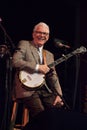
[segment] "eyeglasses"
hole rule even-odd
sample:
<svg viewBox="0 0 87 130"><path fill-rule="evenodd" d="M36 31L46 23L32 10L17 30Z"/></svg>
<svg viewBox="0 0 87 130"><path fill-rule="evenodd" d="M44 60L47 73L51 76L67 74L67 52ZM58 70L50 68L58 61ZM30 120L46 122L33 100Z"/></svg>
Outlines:
<svg viewBox="0 0 87 130"><path fill-rule="evenodd" d="M35 33L40 34L46 35L46 36L50 34L46 32L35 31Z"/></svg>

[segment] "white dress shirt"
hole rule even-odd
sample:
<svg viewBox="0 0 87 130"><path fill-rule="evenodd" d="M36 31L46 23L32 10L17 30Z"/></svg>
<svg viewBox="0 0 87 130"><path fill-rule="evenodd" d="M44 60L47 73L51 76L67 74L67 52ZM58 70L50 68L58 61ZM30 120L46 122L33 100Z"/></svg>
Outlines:
<svg viewBox="0 0 87 130"><path fill-rule="evenodd" d="M40 64L42 64L43 60L43 54L42 49L43 51L43 47L44 46L40 47L37 48L39 56L40 56ZM37 73L39 66L39 64L37 64L35 70Z"/></svg>

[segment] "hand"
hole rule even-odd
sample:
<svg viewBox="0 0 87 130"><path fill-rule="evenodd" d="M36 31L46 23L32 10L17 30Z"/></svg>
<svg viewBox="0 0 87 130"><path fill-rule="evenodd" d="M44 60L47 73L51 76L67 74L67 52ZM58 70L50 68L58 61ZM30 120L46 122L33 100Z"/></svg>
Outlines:
<svg viewBox="0 0 87 130"><path fill-rule="evenodd" d="M62 100L59 96L56 96L56 98L53 104L55 106L57 104L59 104L61 106L65 105L64 104Z"/></svg>
<svg viewBox="0 0 87 130"><path fill-rule="evenodd" d="M50 70L50 68L45 64L43 65L39 65L39 70L38 68L39 72L40 72L44 74L48 73Z"/></svg>

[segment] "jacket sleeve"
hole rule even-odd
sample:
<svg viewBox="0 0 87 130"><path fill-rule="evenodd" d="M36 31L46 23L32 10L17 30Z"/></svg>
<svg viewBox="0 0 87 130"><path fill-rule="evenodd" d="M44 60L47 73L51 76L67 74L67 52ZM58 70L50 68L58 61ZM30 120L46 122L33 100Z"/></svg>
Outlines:
<svg viewBox="0 0 87 130"><path fill-rule="evenodd" d="M51 70L50 73L47 74L46 79L48 85L50 89L51 87L51 90L55 92L55 94L58 94L62 96L62 91L61 86L59 81L58 72L57 73L54 65L51 67L52 72ZM48 53L47 58L47 64L50 65L52 63L54 63L54 55L53 54L48 52L47 55ZM50 57L50 58L49 59L49 57Z"/></svg>
<svg viewBox="0 0 87 130"><path fill-rule="evenodd" d="M29 43L29 41L27 41L21 40L18 45L18 48L13 55L12 64L12 66L19 69L19 70L23 69L30 72L34 72L35 71L36 63L32 55Z"/></svg>

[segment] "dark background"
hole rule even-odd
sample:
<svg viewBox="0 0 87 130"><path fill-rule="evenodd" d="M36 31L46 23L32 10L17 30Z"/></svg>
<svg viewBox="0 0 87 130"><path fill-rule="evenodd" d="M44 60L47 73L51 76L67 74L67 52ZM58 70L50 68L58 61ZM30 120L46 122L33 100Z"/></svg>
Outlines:
<svg viewBox="0 0 87 130"><path fill-rule="evenodd" d="M86 69L87 65L87 53L86 53L82 56L80 64L81 67L80 68L80 82L81 90L82 94L81 92L81 98L82 100L81 99L82 108L83 112L87 113L87 77L86 79L87 75L86 77L87 71L87 67ZM87 18L86 17L87 13L86 2L82 3L81 2L81 6L80 17L81 15L80 20L80 24L81 22L80 27L80 40L81 44L83 44L87 49Z"/></svg>
<svg viewBox="0 0 87 130"><path fill-rule="evenodd" d="M80 5L80 4L79 0L63 0L59 1L55 0L49 1L41 0L31 0L33 1L25 0L15 0L11 1L9 0L7 1L3 0L0 4L0 16L2 20L0 27L0 45L5 44L8 46L11 56L14 50L13 45L17 45L19 40L24 39L32 39L32 30L35 24L36 24L41 21L46 22L50 27L51 32L50 36L50 40L46 43L45 48L49 50L53 53L54 53L55 59L55 60L62 56L62 54L67 54L83 45L83 46L87 47L86 43L87 39L86 35L87 31L87 27L86 25L87 21L86 14L87 10L85 6L85 3ZM87 83L86 78L86 71L87 73L86 64L87 64L86 57L87 54L81 55L83 54L75 56L72 57L68 60L62 63L57 66L56 67L59 77L63 92L65 100L72 110L83 112L84 104L82 100L83 100L84 93L85 87ZM11 76L13 72L10 68L10 63L8 69L7 66L7 62L4 67L2 64L3 63L1 60L1 67L2 77L4 77L4 82L2 86L0 83L1 93L1 99L8 99L6 107L10 106L9 99L10 101L10 92L9 92L12 88L13 87L9 84L13 79L12 80ZM62 39L63 41L67 41L63 43L68 45L72 47L70 49L60 48L55 47L54 40L54 38ZM10 77L6 79L6 74ZM1 101L2 104L7 101ZM6 106L2 105L2 109ZM3 76L4 71L5 72L5 76ZM3 30L2 26L3 26L5 30ZM2 91L2 88L4 88L4 91ZM7 117L9 115L9 111L8 113ZM5 81L8 80L8 83ZM2 83L2 79L0 82ZM3 116L3 111L2 114Z"/></svg>

